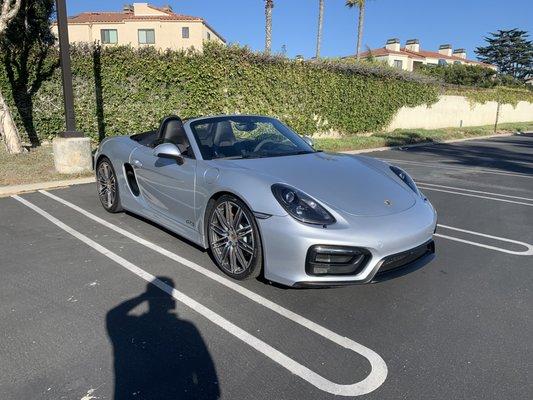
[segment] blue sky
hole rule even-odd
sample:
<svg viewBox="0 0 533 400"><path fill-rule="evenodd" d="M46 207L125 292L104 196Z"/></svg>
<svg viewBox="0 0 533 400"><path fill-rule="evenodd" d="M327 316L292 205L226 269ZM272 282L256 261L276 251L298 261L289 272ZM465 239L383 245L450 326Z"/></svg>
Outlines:
<svg viewBox="0 0 533 400"><path fill-rule="evenodd" d="M483 43L483 36L492 31L517 27L530 32L530 39L533 34L533 0L450 0L446 1L424 0L368 0L367 5L363 46L374 48L383 46L387 38L399 37L403 45L406 39L418 38L424 50L436 50L440 44L449 43L455 48L466 47L469 58L475 58L473 50ZM230 42L246 45L256 50L262 50L264 46L264 0L153 0L151 4L159 5L170 4L175 12L202 17ZM314 56L317 27L318 0L276 0L273 12L273 52L279 52L284 44L290 57L300 53L306 57ZM346 9L344 0L325 0L325 14L322 56L342 56L355 53L357 11ZM68 14L73 15L83 11L119 11L127 0L67 0Z"/></svg>

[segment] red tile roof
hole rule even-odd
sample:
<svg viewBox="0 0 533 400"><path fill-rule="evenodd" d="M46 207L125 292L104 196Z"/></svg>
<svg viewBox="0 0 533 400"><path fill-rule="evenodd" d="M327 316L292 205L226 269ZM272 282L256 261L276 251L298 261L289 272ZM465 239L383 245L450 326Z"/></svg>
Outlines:
<svg viewBox="0 0 533 400"><path fill-rule="evenodd" d="M390 54L395 54L405 56L409 58L420 59L421 59L425 58L421 56L417 56L416 53L410 54L406 53L406 52L401 50L399 51L390 50L383 47L384 48L380 48L369 50L371 51L366 51L360 54L360 57L364 58L370 56L384 56Z"/></svg>
<svg viewBox="0 0 533 400"><path fill-rule="evenodd" d="M167 12L167 15L148 15L136 16L131 12L85 12L68 18L68 23L76 24L78 23L83 24L87 23L110 22L121 22L135 20L160 20L167 21L165 20L184 21L203 21L203 18Z"/></svg>
<svg viewBox="0 0 533 400"><path fill-rule="evenodd" d="M466 59L456 56L450 56L431 51L421 50L416 52L402 48L398 51L390 50L383 47L364 52L359 55L363 58L370 56L377 56L375 57L384 56L390 54L396 54L408 57L408 58L417 59L432 58L466 62L471 64L475 64L488 67L493 67L492 65L472 60Z"/></svg>
<svg viewBox="0 0 533 400"><path fill-rule="evenodd" d="M491 65L483 63L476 61L467 59L452 55L452 56L445 55L438 52L429 51L423 50L416 52L402 48L402 51L412 54L421 56L427 58L433 58L450 60L455 61L460 61L487 66Z"/></svg>
<svg viewBox="0 0 533 400"><path fill-rule="evenodd" d="M127 21L145 20L160 21L197 21L202 22L216 35L224 42L227 41L206 22L203 18L181 14L178 14L166 8L156 7L152 5L148 5L149 7L162 12L167 15L144 15L136 16L133 11L111 12L84 12L68 18L68 24L75 24L100 23L119 23ZM54 21L54 25L58 22Z"/></svg>

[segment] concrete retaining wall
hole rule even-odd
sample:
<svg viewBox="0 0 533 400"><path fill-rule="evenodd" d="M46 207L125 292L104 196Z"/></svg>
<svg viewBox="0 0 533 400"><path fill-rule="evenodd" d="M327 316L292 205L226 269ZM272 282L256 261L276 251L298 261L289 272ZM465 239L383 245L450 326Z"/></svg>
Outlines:
<svg viewBox="0 0 533 400"><path fill-rule="evenodd" d="M438 102L430 106L419 106L412 108L402 107L396 115L387 130L391 131L395 129L413 129L417 128L426 129L435 129L440 128L491 125L495 123L497 110L497 102L488 102L484 104L471 104L466 97L445 95L440 97ZM514 107L508 104L501 105L498 119L499 123L533 121L533 103L521 101Z"/></svg>

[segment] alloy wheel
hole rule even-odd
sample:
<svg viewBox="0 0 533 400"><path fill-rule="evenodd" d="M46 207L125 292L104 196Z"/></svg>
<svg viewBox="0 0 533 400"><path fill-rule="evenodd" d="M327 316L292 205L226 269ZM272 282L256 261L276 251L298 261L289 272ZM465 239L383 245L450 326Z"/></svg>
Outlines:
<svg viewBox="0 0 533 400"><path fill-rule="evenodd" d="M220 267L232 274L240 274L247 270L251 265L254 259L257 239L256 239L253 227L249 218L241 206L232 201L227 200L217 205L212 214L209 223L210 246L213 254Z"/></svg>
<svg viewBox="0 0 533 400"><path fill-rule="evenodd" d="M104 206L109 209L112 208L115 202L117 193L117 184L115 175L110 164L106 161L102 161L99 165L97 171L97 184L98 194L101 201Z"/></svg>

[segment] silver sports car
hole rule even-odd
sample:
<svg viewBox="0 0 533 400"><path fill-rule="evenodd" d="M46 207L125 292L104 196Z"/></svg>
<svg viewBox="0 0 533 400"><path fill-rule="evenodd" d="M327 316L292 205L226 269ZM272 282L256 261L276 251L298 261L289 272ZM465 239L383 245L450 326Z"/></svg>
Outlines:
<svg viewBox="0 0 533 400"><path fill-rule="evenodd" d="M226 115L182 120L176 116L169 116L163 120L158 130L129 136L106 138L100 145L95 157L98 194L104 208L111 212L126 210L151 220L209 250L219 269L236 280L262 275L268 280L291 286L330 286L370 282L409 266L421 266L431 259L434 252L432 237L436 226L436 211L405 171L370 157L326 153L314 150L309 139L298 135L277 119L264 116L242 115Z"/></svg>

